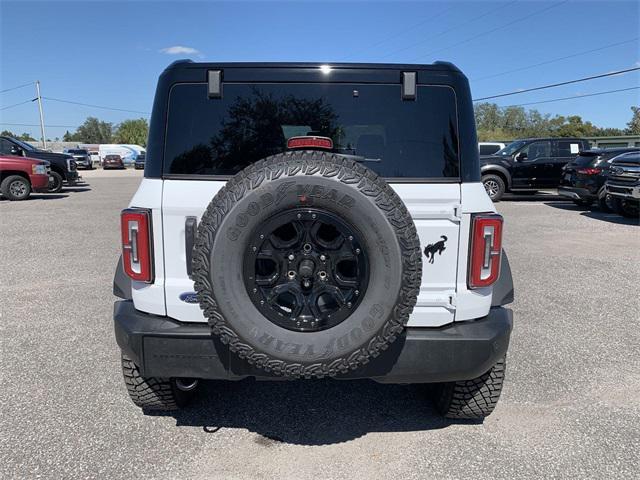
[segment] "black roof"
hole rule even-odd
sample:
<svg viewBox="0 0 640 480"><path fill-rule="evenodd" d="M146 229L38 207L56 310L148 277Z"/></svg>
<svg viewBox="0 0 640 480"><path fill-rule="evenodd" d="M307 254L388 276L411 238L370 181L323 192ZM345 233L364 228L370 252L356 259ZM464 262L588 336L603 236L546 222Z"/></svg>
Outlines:
<svg viewBox="0 0 640 480"><path fill-rule="evenodd" d="M333 69L370 69L409 70L425 70L442 71L461 72L453 63L444 61L436 61L432 64L412 64L378 63L318 62L206 62L195 62L190 59L181 59L173 62L167 66L165 70L180 68L216 68L220 69L229 68L317 68L328 65Z"/></svg>

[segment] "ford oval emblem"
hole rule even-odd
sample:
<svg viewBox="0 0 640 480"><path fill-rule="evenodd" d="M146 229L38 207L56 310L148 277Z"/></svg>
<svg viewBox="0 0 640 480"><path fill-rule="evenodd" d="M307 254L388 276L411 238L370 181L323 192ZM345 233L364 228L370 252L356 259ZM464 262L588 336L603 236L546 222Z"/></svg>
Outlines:
<svg viewBox="0 0 640 480"><path fill-rule="evenodd" d="M184 292L179 295L179 299L184 302L187 303L192 304L196 304L198 303L197 294L194 292Z"/></svg>

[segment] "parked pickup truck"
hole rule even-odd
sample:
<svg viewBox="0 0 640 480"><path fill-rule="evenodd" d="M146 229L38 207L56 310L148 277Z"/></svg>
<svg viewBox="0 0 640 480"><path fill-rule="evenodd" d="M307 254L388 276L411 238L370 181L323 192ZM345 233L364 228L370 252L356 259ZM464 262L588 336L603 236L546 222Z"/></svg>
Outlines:
<svg viewBox="0 0 640 480"><path fill-rule="evenodd" d="M71 155L49 152L39 149L28 143L11 137L0 136L0 154L26 157L49 161L51 169L49 186L47 191L52 193L59 192L62 188L64 183L71 186L75 184L79 178L77 170L77 164Z"/></svg>
<svg viewBox="0 0 640 480"><path fill-rule="evenodd" d="M49 162L41 160L29 158L20 158L13 156L8 156L0 155L0 192L3 197L11 201L17 201L27 199L30 195L32 191L45 191L49 183L49 175L50 169Z"/></svg>
<svg viewBox="0 0 640 480"><path fill-rule="evenodd" d="M576 138L534 138L514 141L491 156L482 156L480 162L482 181L488 194L493 201L499 201L506 191L529 191L544 188L554 188L558 186L561 179L563 167L577 157L580 151L588 150L591 146L587 140Z"/></svg>

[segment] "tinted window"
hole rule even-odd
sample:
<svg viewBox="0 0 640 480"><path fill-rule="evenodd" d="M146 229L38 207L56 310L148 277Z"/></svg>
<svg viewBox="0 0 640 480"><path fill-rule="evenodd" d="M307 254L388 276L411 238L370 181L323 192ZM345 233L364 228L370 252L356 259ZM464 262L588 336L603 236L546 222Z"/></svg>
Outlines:
<svg viewBox="0 0 640 480"><path fill-rule="evenodd" d="M69 148L68 153L75 154L87 154L87 151L82 149L70 149Z"/></svg>
<svg viewBox="0 0 640 480"><path fill-rule="evenodd" d="M513 155L515 152L519 150L522 146L526 144L526 142L524 141L514 141L506 146L502 149L497 152L498 155L507 156Z"/></svg>
<svg viewBox="0 0 640 480"><path fill-rule="evenodd" d="M582 167L593 165L601 158L597 154L587 153L583 153L576 158L571 164Z"/></svg>
<svg viewBox="0 0 640 480"><path fill-rule="evenodd" d="M13 141L22 148L28 151L33 151L37 150L34 146L26 142L21 141L14 139Z"/></svg>
<svg viewBox="0 0 640 480"><path fill-rule="evenodd" d="M170 94L164 165L164 173L172 174L232 175L260 159L286 150L286 140L292 136L313 135L331 137L335 152L360 156L367 166L384 177L458 177L459 169L456 107L454 91L447 87L419 86L416 101L402 101L400 85L294 84L224 84L223 99L208 99L206 84L180 84L173 87Z"/></svg>
<svg viewBox="0 0 640 480"><path fill-rule="evenodd" d="M557 141L558 149L558 156L562 157L566 157L573 156L577 155L581 148L581 143L574 141Z"/></svg>
<svg viewBox="0 0 640 480"><path fill-rule="evenodd" d="M0 153L3 154L7 155L11 154L11 147L14 146L11 142L5 139L0 139Z"/></svg>
<svg viewBox="0 0 640 480"><path fill-rule="evenodd" d="M521 152L526 153L528 161L532 161L538 158L547 158L551 156L551 141L537 141L532 143L531 143L522 149Z"/></svg>
<svg viewBox="0 0 640 480"><path fill-rule="evenodd" d="M500 146L498 145L480 145L479 151L481 156L482 155L491 155L495 153L500 150Z"/></svg>

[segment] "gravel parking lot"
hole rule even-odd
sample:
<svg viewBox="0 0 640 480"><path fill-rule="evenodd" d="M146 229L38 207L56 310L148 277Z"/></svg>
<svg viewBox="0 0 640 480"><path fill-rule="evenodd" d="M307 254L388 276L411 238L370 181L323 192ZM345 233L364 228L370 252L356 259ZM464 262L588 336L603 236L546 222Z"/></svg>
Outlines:
<svg viewBox="0 0 640 480"><path fill-rule="evenodd" d="M347 382L332 381L208 383L196 404L176 415L145 416L128 399L120 373L119 356L112 329L112 276L119 253L119 210L125 207L139 183L141 172L81 172L87 183L53 195L37 195L25 202L0 201L1 307L1 398L0 473L1 478L296 478L362 479L383 478L523 478L533 477L636 478L640 455L640 295L640 226L616 215L580 209L554 195L518 196L497 205L506 220L505 242L516 284L515 320L505 390L496 411L482 425L441 420L426 400L424 387L381 385L369 381Z"/></svg>

